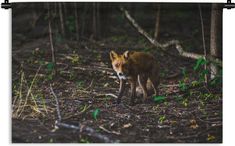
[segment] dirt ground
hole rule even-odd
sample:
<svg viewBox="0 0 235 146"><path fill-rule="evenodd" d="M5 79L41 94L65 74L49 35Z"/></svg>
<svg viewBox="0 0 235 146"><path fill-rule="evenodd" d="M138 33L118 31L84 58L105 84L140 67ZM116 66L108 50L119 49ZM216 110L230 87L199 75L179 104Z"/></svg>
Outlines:
<svg viewBox="0 0 235 146"><path fill-rule="evenodd" d="M222 116L222 85L212 86L214 87L198 84L190 87L186 86L188 84L196 84L198 80L198 73L193 70L196 61L176 56L178 54L174 48L169 48L170 54L177 54L174 56L165 54L152 46L144 39L123 19L123 28L118 25L113 25L110 29L121 34L117 37L114 33L97 41L85 36L80 38L80 42L73 39L62 39L55 33L53 33L54 43L54 47L56 51L56 66L51 63L51 49L48 32L48 25L44 18L38 20L38 24L33 29L29 30L29 27L24 27L31 19L31 13L27 13L23 11L19 13L25 6L22 5L17 12L13 13L12 77L12 143L101 143L105 142L126 143L222 143L222 129L223 125ZM141 96L137 97L135 106L130 106L130 98L127 90L121 104L115 104L116 98L112 95L117 95L119 86L119 81L111 66L109 55L111 49L121 53L127 50L144 51L153 54L160 63L161 81L159 89L160 91L159 95L164 98L159 101L155 101L151 96L146 104L141 102ZM174 18L174 10L171 12L163 9L164 15L161 20L161 24L160 41L175 38L182 40L185 48L196 48L188 51L201 52L202 47L199 17L195 17L194 21L187 21L190 17L184 13L178 13L177 22L171 23ZM203 11L205 22L205 34L207 43L209 39L209 13ZM149 17L143 17L142 24L148 25L145 21L151 22ZM191 10L192 16L198 15L198 11L194 12ZM181 81L187 83L182 87L187 89L182 90ZM59 122L58 112L58 105L61 118ZM61 126L57 122L69 125L70 126ZM152 16L151 20L156 20ZM27 21L22 21L23 17ZM57 105L56 98L59 100ZM56 67L56 76L54 71ZM173 75L175 77L168 78Z"/></svg>
<svg viewBox="0 0 235 146"><path fill-rule="evenodd" d="M166 79L163 77L179 71L179 68L183 67L192 68L193 62L185 61L169 57L167 62L163 60L168 56L162 56L153 51L158 56L161 66L166 73L162 78L160 89L160 95L164 95L167 99L162 102L156 103L152 100L148 103L137 102L136 106L129 106L130 99L127 92L120 105L114 104L115 98L106 94L117 94L118 88L118 81L111 67L109 57L109 50L99 47L95 44L89 46L85 43L80 46L69 41L66 45L70 48L77 46L81 47L79 50L78 62L73 62L73 58L78 54L74 51L79 49L61 51L58 49L58 55L57 60L58 64L57 69L58 74L54 79L50 80L47 73L48 65L42 65L39 71L40 62L41 58L38 56L49 56L45 60L51 57L45 52L49 45L49 41L40 39L21 46L22 50L13 51L13 56L20 56L22 60L13 57L13 102L12 135L12 142L27 142L31 143L40 142L104 142L84 132L71 129L63 128L55 129L55 121L57 120L56 103L50 89L50 83L58 98L63 123L89 126L99 133L105 135L111 140L124 143L131 142L135 143L170 142L222 142L222 98L206 100L200 100L200 92L211 92L221 97L221 91L213 89L206 89L204 86L191 89L190 97L178 88L178 81L183 78L181 74L172 79ZM25 81L29 86L38 70L38 73L36 80L32 88L32 96L26 101L17 98L17 87L21 82L22 73L25 73ZM97 108L100 111L96 119L92 115ZM27 90L24 91L22 86L22 94L27 95ZM19 105L23 106L25 103L26 107L22 110ZM36 42L44 42L40 46ZM32 47L36 49L25 51ZM36 98L34 101L32 97ZM167 66L167 69L163 68Z"/></svg>

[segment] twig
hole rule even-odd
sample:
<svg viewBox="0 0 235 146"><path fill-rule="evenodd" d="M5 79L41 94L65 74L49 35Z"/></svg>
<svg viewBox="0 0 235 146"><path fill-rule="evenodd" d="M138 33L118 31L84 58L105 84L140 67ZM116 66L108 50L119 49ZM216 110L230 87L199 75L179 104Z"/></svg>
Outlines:
<svg viewBox="0 0 235 146"><path fill-rule="evenodd" d="M118 98L118 96L114 94L110 93L106 94L103 95L105 96L110 96L116 98Z"/></svg>
<svg viewBox="0 0 235 146"><path fill-rule="evenodd" d="M103 127L104 126L99 126L100 129L108 133L112 134L121 135L121 133L119 132L114 131L110 131Z"/></svg>
<svg viewBox="0 0 235 146"><path fill-rule="evenodd" d="M62 118L61 117L60 111L58 98L57 97L53 90L52 86L51 85L50 83L50 88L51 92L55 99L56 103L56 107L58 120L60 122Z"/></svg>
<svg viewBox="0 0 235 146"><path fill-rule="evenodd" d="M185 51L178 40L171 40L167 42L162 44L157 41L153 38L140 26L139 25L135 20L129 13L127 10L122 7L120 7L120 9L124 14L127 20L136 28L138 32L146 38L150 43L156 47L160 48L161 51L166 52L166 48L170 47L170 46L174 45L179 54L180 55L184 57L193 59L206 58L210 61L219 65L220 66L222 66L222 61L217 58L216 58L212 56L205 56L201 54L194 53Z"/></svg>
<svg viewBox="0 0 235 146"><path fill-rule="evenodd" d="M89 86L83 90L86 90L92 87L93 85L94 80L93 78Z"/></svg>

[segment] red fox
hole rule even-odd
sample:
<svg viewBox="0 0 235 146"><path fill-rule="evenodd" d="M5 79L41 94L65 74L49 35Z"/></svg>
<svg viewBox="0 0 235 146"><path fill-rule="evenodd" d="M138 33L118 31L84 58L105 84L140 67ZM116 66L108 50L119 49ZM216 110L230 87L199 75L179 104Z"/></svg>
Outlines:
<svg viewBox="0 0 235 146"><path fill-rule="evenodd" d="M151 55L147 53L141 52L137 52L133 51L133 52L126 51L122 54L120 55L113 51L111 51L110 54L110 58L112 62L112 66L118 77L119 77L120 81L119 93L117 101L118 105L121 101L121 97L123 96L126 81L130 81L129 82L131 86L131 100L130 104L134 106L134 100L136 96L136 86L137 80L143 91L143 100L147 100L148 95L147 94L147 88L146 86L148 78L151 82L154 90L154 94L157 95L158 93L158 88L160 81L160 77L159 73L160 69L159 63L155 60L154 56Z"/></svg>

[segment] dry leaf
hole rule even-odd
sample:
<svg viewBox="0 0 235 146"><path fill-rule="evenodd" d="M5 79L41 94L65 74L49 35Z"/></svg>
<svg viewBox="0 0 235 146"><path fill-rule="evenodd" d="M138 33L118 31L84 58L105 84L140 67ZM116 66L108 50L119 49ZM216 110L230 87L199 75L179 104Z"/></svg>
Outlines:
<svg viewBox="0 0 235 146"><path fill-rule="evenodd" d="M193 120L190 120L190 125L191 123L190 128L195 129L199 127L198 124L197 124L195 119L191 119Z"/></svg>
<svg viewBox="0 0 235 146"><path fill-rule="evenodd" d="M208 134L207 141L213 141L215 138L215 136Z"/></svg>
<svg viewBox="0 0 235 146"><path fill-rule="evenodd" d="M132 124L130 123L126 124L125 125L124 123L123 128L128 128L132 126Z"/></svg>

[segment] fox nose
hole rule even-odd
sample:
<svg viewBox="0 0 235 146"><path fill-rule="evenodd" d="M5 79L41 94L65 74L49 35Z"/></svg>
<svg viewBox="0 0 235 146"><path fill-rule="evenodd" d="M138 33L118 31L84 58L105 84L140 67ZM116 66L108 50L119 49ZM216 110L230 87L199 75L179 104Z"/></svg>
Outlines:
<svg viewBox="0 0 235 146"><path fill-rule="evenodd" d="M118 73L119 76L123 76L123 73Z"/></svg>

